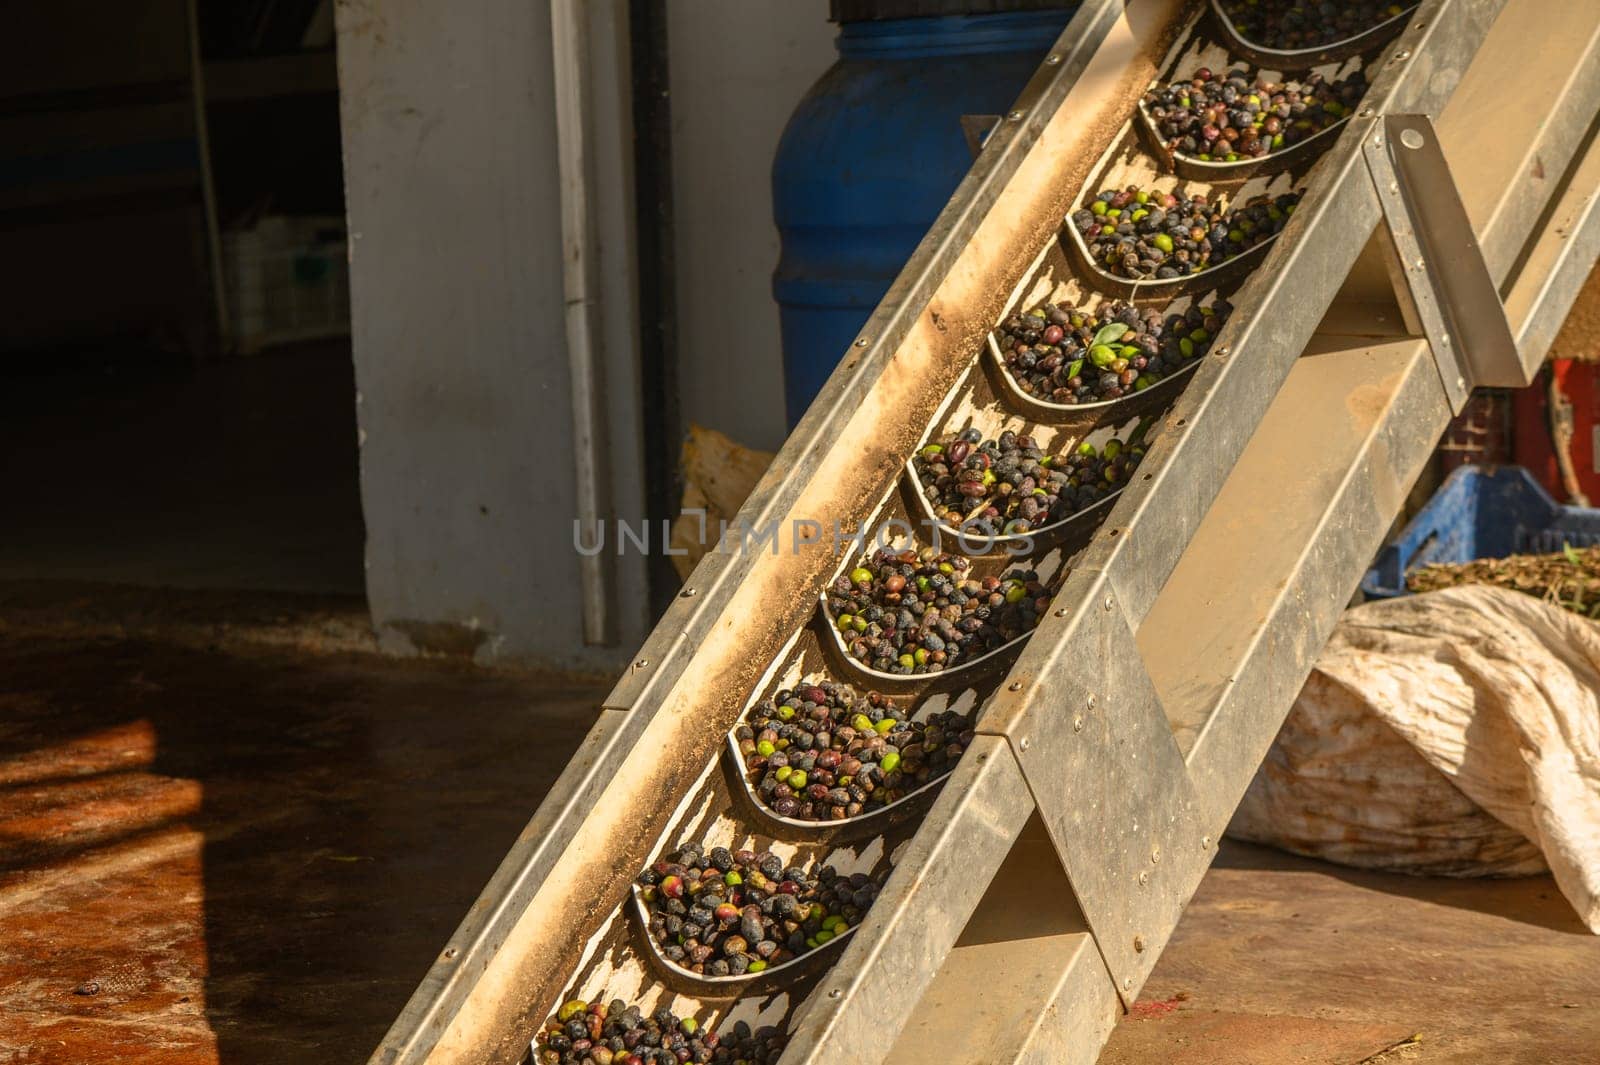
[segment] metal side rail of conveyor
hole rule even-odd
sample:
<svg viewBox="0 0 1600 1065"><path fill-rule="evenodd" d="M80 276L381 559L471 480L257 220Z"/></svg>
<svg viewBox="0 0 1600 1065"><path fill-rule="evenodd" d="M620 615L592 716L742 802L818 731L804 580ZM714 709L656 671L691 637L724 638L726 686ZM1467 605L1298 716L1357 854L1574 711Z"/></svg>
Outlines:
<svg viewBox="0 0 1600 1065"><path fill-rule="evenodd" d="M1445 426L1475 386L1518 387L1532 378L1599 252L1600 5L1550 0L1430 0L1336 55L1252 51L1226 15L1230 0L1086 0L1015 106L996 126L961 186L717 547L697 568L605 703L598 721L373 1055L376 1065L582 1060L584 1050L538 1048L562 1003L620 1001L727 1032L742 1024L781 1033L783 1065L853 1062L1092 1062L1162 954L1246 786ZM1036 629L975 662L930 673L919 660L863 660L854 619L834 616L826 597L861 555L837 530L904 528L923 546L926 493L908 459L963 430L1028 434L1054 455L1137 423L1149 448L1119 492L1051 531L972 554L970 574L991 577L1022 566L1049 592ZM883 808L808 819L767 807L729 734L774 691L830 681L902 701L910 713L961 712L973 725L950 773ZM775 964L726 967L660 948L634 877L688 842L830 865L878 888L869 908ZM1175 169L1135 121L1146 89L1200 68L1248 66L1363 73L1366 94L1316 146L1252 166ZM1122 297L1157 313L1226 301L1232 313L1191 361L1106 402L1074 403L1028 388L1008 359L1003 323L1047 305L1089 308ZM1300 195L1281 233L1217 270L1129 283L1092 256L1072 220L1100 191L1129 187L1233 200Z"/></svg>

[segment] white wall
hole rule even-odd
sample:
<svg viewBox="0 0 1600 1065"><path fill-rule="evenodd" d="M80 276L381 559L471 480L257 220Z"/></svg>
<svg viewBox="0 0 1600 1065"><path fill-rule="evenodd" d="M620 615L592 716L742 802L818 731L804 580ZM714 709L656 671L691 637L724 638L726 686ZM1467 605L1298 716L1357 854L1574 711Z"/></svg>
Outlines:
<svg viewBox="0 0 1600 1065"><path fill-rule="evenodd" d="M359 404L369 603L384 646L399 653L426 650L577 668L612 669L642 641L647 613L643 559L633 553L619 560L620 643L613 649L584 648L571 527L576 508L563 317L549 4L517 0L340 0L336 8L347 194L352 248L352 318ZM835 58L825 0L669 0L682 415L754 446L775 448L785 436L778 317L769 284L779 251L770 198L770 167L779 136L795 103ZM596 0L590 8L596 148L612 486L618 517L637 523L643 500L631 231L633 208L626 0Z"/></svg>
<svg viewBox="0 0 1600 1065"><path fill-rule="evenodd" d="M549 4L512 0L341 0L337 8L341 98L352 264L352 311L370 606L384 646L396 651L433 650L567 667L612 669L642 641L646 616L643 561L637 554L619 560L620 643L611 649L584 648L572 523L576 508L563 300ZM596 0L591 9L602 281L608 303L603 315L613 496L620 517L642 514L634 287L629 243L633 211L625 0Z"/></svg>
<svg viewBox="0 0 1600 1065"><path fill-rule="evenodd" d="M679 331L682 418L720 430L747 445L774 450L786 437L778 311L771 293L771 275L779 256L778 234L772 219L770 172L779 137L795 104L836 58L826 0L668 0Z"/></svg>

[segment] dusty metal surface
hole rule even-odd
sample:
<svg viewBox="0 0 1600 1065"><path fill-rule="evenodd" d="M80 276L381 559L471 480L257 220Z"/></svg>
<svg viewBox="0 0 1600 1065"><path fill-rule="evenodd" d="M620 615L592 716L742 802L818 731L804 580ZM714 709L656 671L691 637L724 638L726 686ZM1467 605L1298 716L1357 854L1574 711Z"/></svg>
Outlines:
<svg viewBox="0 0 1600 1065"><path fill-rule="evenodd" d="M1494 281L1490 276L1432 122L1425 116L1388 115L1362 145L1383 211L1387 247L1392 248L1391 273L1397 295L1403 293L1410 331L1427 337L1454 415L1460 413L1470 396L1469 379L1481 387L1522 387L1528 383Z"/></svg>
<svg viewBox="0 0 1600 1065"><path fill-rule="evenodd" d="M1070 888L1042 823L1036 817L1027 824L885 1061L890 1062L1037 1060L1064 1064L1075 1060L1070 1046L1084 1044L1082 1038L1060 1039L1063 1033L1079 1037L1086 1023L1109 1030L1120 1010L1081 914L1070 903ZM1050 907L1043 921L1034 920L1040 896L1062 899L1063 905ZM1068 974L1088 969L1092 978L1074 986Z"/></svg>
<svg viewBox="0 0 1600 1065"><path fill-rule="evenodd" d="M1543 83L1506 83L1536 27L1551 49L1588 61L1600 10L1573 13L1553 0L1429 0L1387 49L1367 55L1373 89L1326 156L1308 171L1254 174L1235 192L1306 188L1298 212L1231 298L1237 309L1168 412L1136 478L1086 545L1052 545L1036 564L1065 576L1054 607L1005 675L978 685L979 737L926 812L848 856L889 872L884 891L830 969L732 1001L677 986L631 945L619 905L640 862L690 836L811 847L749 823L721 774L718 746L753 693L807 659L806 613L822 583L855 558L826 535L803 536L796 519L845 523L907 514L897 490L906 457L933 425L1050 424L1051 411L1012 409L991 383L986 334L1003 312L1052 299L1095 301L1094 282L1061 251L1058 220L1101 186L1173 187L1139 151L1131 107L1150 79L1189 52L1195 7L1138 1L1084 7L1059 45L740 516L746 528L778 522L771 553L725 546L706 560L609 699L611 726L536 817L372 1060L389 1063L512 1060L557 1000L620 994L716 1022L755 1015L789 1029L786 1062L879 1061L945 1038L914 1002L985 1001L984 944L1010 938L1041 990L1035 1019L996 1004L995 1060L1093 1060L1116 1002L1133 1003L1209 862L1226 820L1451 408L1423 339L1374 340L1402 326L1393 296L1374 285L1372 236L1384 213L1362 148L1392 113L1436 119L1446 160L1470 153L1460 196L1494 285L1518 274L1527 307L1563 313L1592 240L1587 201L1547 204L1573 186L1566 176L1528 183L1518 168L1531 154L1567 165L1600 104L1600 85L1578 77L1557 97ZM1037 810L1078 913L1005 907L1003 869L1033 853L1023 829ZM835 648L829 676L874 684ZM1543 244L1557 215L1578 228L1561 249ZM1099 430L1087 411L1062 419L1067 435ZM1490 160L1472 156L1488 128L1497 144ZM1449 112L1459 82L1477 110Z"/></svg>
<svg viewBox="0 0 1600 1065"><path fill-rule="evenodd" d="M1378 216L1378 201L1361 149L1377 120L1360 117L1312 173L1307 197L1260 269L1235 296L1236 313L1217 339L1217 353L1237 349L1242 357L1209 357L1171 413L1135 482L1070 575L1058 601L1072 604L1068 618L1048 618L1019 660L1010 683L991 701L979 729L1007 737L1025 769L1098 945L1126 1002L1136 994L1205 868L1221 826L1215 811L1230 811L1264 749L1264 741L1239 744L1190 782L1168 722L1190 708L1155 699L1146 666L1195 643L1180 632L1133 642L1154 593L1205 527L1218 514L1212 503L1365 243ZM1492 22L1499 4L1438 3L1426 6L1415 32L1407 32L1384 66L1366 100L1373 105L1440 107ZM1315 613L1279 619L1290 652L1257 654L1259 636L1269 630L1264 601L1253 599L1234 612L1215 610L1215 603L1186 603L1186 622L1253 637L1242 655L1215 664L1235 675L1251 671L1280 686L1301 680L1327 632ZM1227 513L1251 513L1254 528L1272 528L1281 503L1321 516L1323 500L1295 495L1309 469L1342 479L1350 470L1332 453L1308 456L1308 469L1252 483L1251 492ZM1259 566L1244 579L1243 589L1300 587L1317 612L1335 614L1347 595L1322 603L1320 584L1360 572L1341 552L1320 552L1315 536L1296 542L1316 564L1278 572ZM1287 698L1266 702L1252 715L1211 705L1204 710L1236 729L1258 717L1268 739L1289 704ZM1093 694L1106 701L1105 730L1070 731ZM1422 421L1400 450L1407 455L1426 453L1438 431Z"/></svg>
<svg viewBox="0 0 1600 1065"><path fill-rule="evenodd" d="M777 553L721 550L708 554L647 642L605 704L629 712L578 791L559 787L515 846L482 898L498 900L471 910L447 949L375 1056L377 1062L437 1059L479 1061L513 1054L577 961L577 944L536 946L546 929L592 926L622 902L631 874L665 823L652 796L683 793L712 756L761 671L814 604L813 593L836 563L832 543L796 544L792 521L818 518L857 528L885 497L937 404L967 365L1030 260L1014 250L1046 245L1097 150L1102 128L1119 129L1155 69L1146 49L1160 51L1177 3L1152 2L1135 7L1136 34L1115 2L1086 4L1062 39L1071 42L1026 90L1035 103L998 130L946 211L864 330L859 352L846 358L741 511L742 528L779 528ZM620 773L629 750L673 750L676 756ZM1113 49L1095 50L1115 22L1123 28ZM559 855L563 868L559 883L550 879Z"/></svg>

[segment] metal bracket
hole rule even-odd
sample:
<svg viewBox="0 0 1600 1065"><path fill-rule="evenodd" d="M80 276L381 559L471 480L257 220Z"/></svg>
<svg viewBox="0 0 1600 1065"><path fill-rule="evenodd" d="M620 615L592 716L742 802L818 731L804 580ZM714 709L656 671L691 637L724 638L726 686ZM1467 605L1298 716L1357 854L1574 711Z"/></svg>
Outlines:
<svg viewBox="0 0 1600 1065"><path fill-rule="evenodd" d="M1080 615L1074 630L1060 643L1069 659L1085 663L1084 670L1050 669L1051 689L1045 694L1014 670L1013 685L995 696L978 729L1007 736L1087 922L1124 1004L1133 1003L1213 856L1202 807L1125 615L1101 584L1104 600Z"/></svg>
<svg viewBox="0 0 1600 1065"><path fill-rule="evenodd" d="M1001 123L1003 116L995 114L962 114L959 119L964 138L973 160L979 156L989 136Z"/></svg>
<svg viewBox="0 0 1600 1065"><path fill-rule="evenodd" d="M1452 412L1459 415L1476 386L1519 387L1527 384L1516 343L1503 306L1430 119L1424 115L1391 115L1380 118L1363 144L1364 154L1385 217L1391 278L1409 329L1427 338Z"/></svg>

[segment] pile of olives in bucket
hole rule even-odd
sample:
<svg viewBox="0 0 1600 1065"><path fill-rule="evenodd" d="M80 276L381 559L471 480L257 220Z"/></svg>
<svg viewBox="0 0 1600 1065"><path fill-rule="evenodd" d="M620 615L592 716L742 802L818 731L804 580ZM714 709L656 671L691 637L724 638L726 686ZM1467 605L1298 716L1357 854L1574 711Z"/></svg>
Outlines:
<svg viewBox="0 0 1600 1065"><path fill-rule="evenodd" d="M1000 648L1036 628L1053 594L1040 582L1036 572L1019 570L980 579L969 577L970 563L966 558L926 548L897 553L881 549L835 581L827 596L828 611L850 655L861 663L882 672L908 675L943 671Z"/></svg>
<svg viewBox="0 0 1600 1065"><path fill-rule="evenodd" d="M1358 36L1412 9L1416 5L1368 0L1223 0L1222 7L1241 37L1259 46L1286 51L1325 47Z"/></svg>
<svg viewBox="0 0 1600 1065"><path fill-rule="evenodd" d="M1001 323L997 339L1006 365L1019 390L1042 401L1066 405L1080 405L1114 400L1144 389L1186 367L1205 354L1233 308L1226 301L1219 300L1168 315L1141 311L1131 303L1116 301L1092 311L1065 305L1050 304L1032 311L1010 315Z"/></svg>
<svg viewBox="0 0 1600 1065"><path fill-rule="evenodd" d="M1237 69L1220 76L1203 67L1190 79L1149 90L1142 102L1166 149L1200 161L1228 162L1255 159L1290 148L1352 115L1368 86L1360 70L1341 80L1331 83L1315 72L1302 81L1270 82Z"/></svg>
<svg viewBox="0 0 1600 1065"><path fill-rule="evenodd" d="M1204 196L1147 191L1131 185L1123 190L1103 190L1084 208L1072 214L1072 224L1083 239L1092 260L1104 271L1127 280L1174 280L1213 268L1252 249L1279 233L1294 211L1299 199L1298 192L1255 198L1243 206L1227 208Z"/></svg>
<svg viewBox="0 0 1600 1065"><path fill-rule="evenodd" d="M735 1065L770 1065L780 1058L787 1039L779 1029L767 1027L752 1031L747 1023L737 1022L726 1035L701 1027L693 1017L680 1018L664 1006L646 1017L637 1006L628 1006L618 998L607 1004L574 999L563 1004L537 1035L531 1065Z"/></svg>
<svg viewBox="0 0 1600 1065"><path fill-rule="evenodd" d="M826 681L781 690L753 707L748 721L736 727L735 738L759 800L779 815L809 821L836 821L876 811L950 772L974 737L974 716L950 711L935 712L925 720L913 720L892 700L874 691L860 696L848 685Z"/></svg>
<svg viewBox="0 0 1600 1065"><path fill-rule="evenodd" d="M951 439L926 445L912 457L920 488L937 518L949 527L988 535L1023 535L1062 521L1119 491L1146 451L1140 433L1130 442L1115 437L1098 447L1086 440L1060 457L1045 454L1031 437L1007 430L994 440L984 440L979 430L971 427Z"/></svg>
<svg viewBox="0 0 1600 1065"><path fill-rule="evenodd" d="M861 922L881 886L864 872L842 877L828 864L812 870L786 864L777 855L716 847L705 853L697 844L686 844L667 860L655 863L636 878L649 913L648 931L668 960L697 974L714 977L756 974L825 944Z"/></svg>

